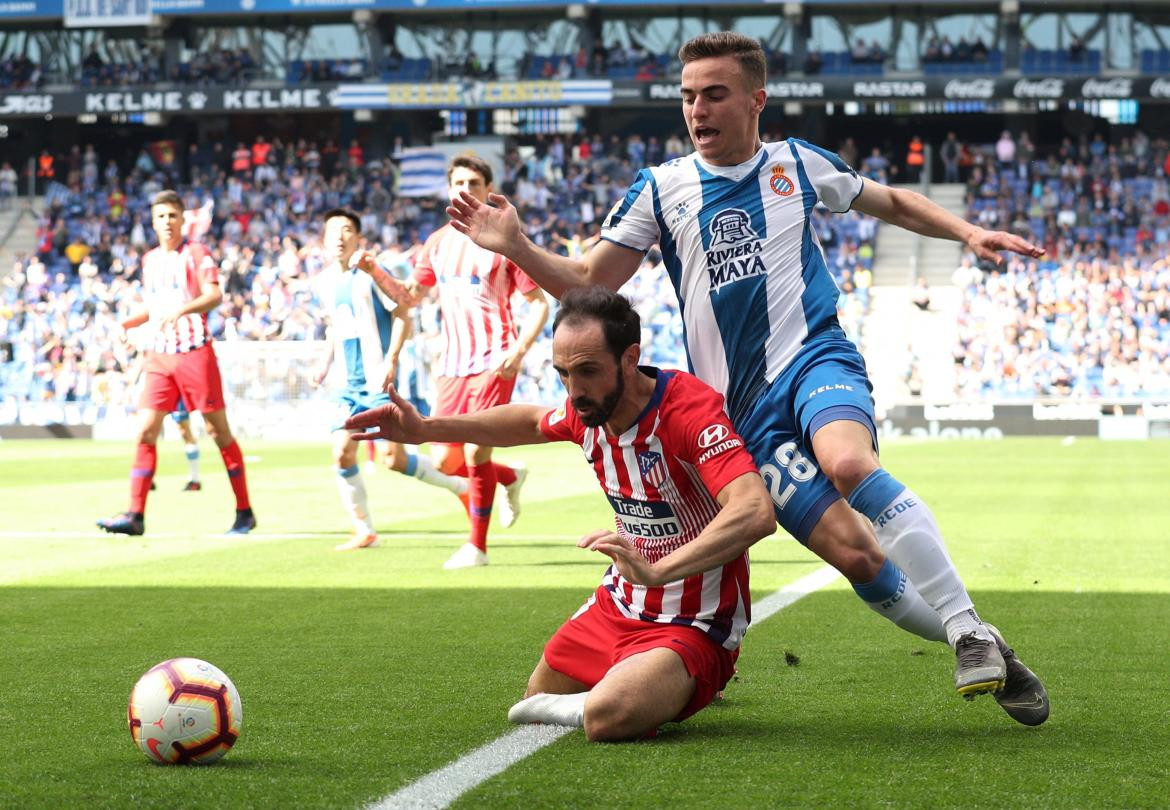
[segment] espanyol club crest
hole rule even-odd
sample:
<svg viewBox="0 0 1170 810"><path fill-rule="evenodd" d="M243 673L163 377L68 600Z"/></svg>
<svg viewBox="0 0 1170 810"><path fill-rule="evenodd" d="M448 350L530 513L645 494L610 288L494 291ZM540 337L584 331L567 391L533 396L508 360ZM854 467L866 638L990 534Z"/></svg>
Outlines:
<svg viewBox="0 0 1170 810"><path fill-rule="evenodd" d="M666 474L665 465L660 454L653 451L646 451L638 454L638 459L641 475L644 481L651 486L658 487L664 483Z"/></svg>
<svg viewBox="0 0 1170 810"><path fill-rule="evenodd" d="M792 194L795 190L795 186L791 179L784 174L783 168L779 165L772 166L772 176L770 180L770 185L774 193L779 196L786 197Z"/></svg>

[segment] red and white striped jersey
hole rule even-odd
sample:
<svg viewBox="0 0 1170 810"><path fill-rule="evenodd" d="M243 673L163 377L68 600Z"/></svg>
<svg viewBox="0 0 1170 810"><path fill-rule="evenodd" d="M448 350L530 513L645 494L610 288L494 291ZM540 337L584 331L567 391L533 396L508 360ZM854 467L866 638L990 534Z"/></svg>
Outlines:
<svg viewBox="0 0 1170 810"><path fill-rule="evenodd" d="M201 294L203 283L218 283L218 268L206 248L200 244L184 243L177 251L169 251L160 246L148 251L143 258L143 293L150 320L156 327L156 332L149 340L145 348L159 353L174 354L190 351L210 342L206 313L184 315L173 324L163 327L158 325L161 320Z"/></svg>
<svg viewBox="0 0 1170 810"><path fill-rule="evenodd" d="M543 417L540 430L551 440L574 441L581 446L615 512L616 532L630 539L647 560L654 562L696 538L721 509L715 497L730 481L756 468L723 409L723 396L688 373L643 367L643 372L658 375L654 394L637 422L620 436L609 435L603 427L586 427L568 402ZM650 622L692 625L729 650L737 648L751 619L747 553L726 565L661 586L647 587L627 582L611 563L602 580L622 614Z"/></svg>
<svg viewBox="0 0 1170 810"><path fill-rule="evenodd" d="M517 332L510 301L515 292L528 293L537 287L514 263L502 256L480 247L448 224L433 233L426 241L414 260L413 279L421 285L429 287L438 285L443 343L442 355L433 372L440 376L470 376L493 369L503 361L513 347Z"/></svg>

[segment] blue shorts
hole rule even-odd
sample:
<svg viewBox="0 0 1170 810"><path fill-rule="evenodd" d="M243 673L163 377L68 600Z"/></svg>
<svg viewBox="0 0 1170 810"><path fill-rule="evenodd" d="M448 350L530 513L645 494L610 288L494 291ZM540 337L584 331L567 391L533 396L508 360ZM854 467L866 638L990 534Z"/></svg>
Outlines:
<svg viewBox="0 0 1170 810"><path fill-rule="evenodd" d="M388 403L391 401L388 395L383 392L370 394L362 390L346 389L337 396L337 413L330 432L344 429L345 422L348 418Z"/></svg>
<svg viewBox="0 0 1170 810"><path fill-rule="evenodd" d="M190 419L190 415L189 411L182 397L180 395L176 407L170 412L170 416L177 425Z"/></svg>
<svg viewBox="0 0 1170 810"><path fill-rule="evenodd" d="M877 443L873 402L864 360L852 342L840 335L833 333L812 338L757 401L749 415L736 426L769 489L778 523L801 543L807 543L809 535L827 508L842 496L819 468L812 447L811 436L827 423L843 419L861 422L869 429L876 449Z"/></svg>

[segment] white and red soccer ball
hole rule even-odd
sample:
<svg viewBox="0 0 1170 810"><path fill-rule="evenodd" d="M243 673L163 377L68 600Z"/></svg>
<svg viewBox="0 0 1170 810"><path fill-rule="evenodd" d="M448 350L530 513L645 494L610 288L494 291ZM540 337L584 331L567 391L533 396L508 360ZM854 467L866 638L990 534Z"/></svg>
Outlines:
<svg viewBox="0 0 1170 810"><path fill-rule="evenodd" d="M128 708L129 731L134 742L150 759L162 764L209 764L221 758L235 743L241 731L243 716L242 703L235 686L225 673L207 662L193 658L175 658L161 662L146 672L135 685L131 693Z"/></svg>

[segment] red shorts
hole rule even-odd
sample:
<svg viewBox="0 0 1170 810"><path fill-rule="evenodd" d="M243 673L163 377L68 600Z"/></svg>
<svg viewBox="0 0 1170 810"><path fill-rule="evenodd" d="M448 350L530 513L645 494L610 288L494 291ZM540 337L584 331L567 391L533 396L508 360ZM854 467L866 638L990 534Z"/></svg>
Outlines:
<svg viewBox="0 0 1170 810"><path fill-rule="evenodd" d="M509 403L515 386L516 378L504 380L491 371L486 371L475 375L459 377L439 376L435 378L437 393L437 399L433 416L452 416L477 412L496 406Z"/></svg>
<svg viewBox="0 0 1170 810"><path fill-rule="evenodd" d="M210 343L189 352L174 354L148 352L145 369L146 379L138 407L167 412L173 411L180 399L187 404L188 410L197 410L205 414L221 410L225 408L220 372L214 351Z"/></svg>
<svg viewBox="0 0 1170 810"><path fill-rule="evenodd" d="M717 644L701 631L691 626L651 622L626 618L615 605L609 592L601 585L592 597L593 601L564 623L546 644L544 658L551 668L591 688L596 685L615 664L635 654L658 648L669 648L680 656L689 675L695 679L696 687L691 699L673 722L682 721L708 705L732 677L739 650L728 650Z"/></svg>

